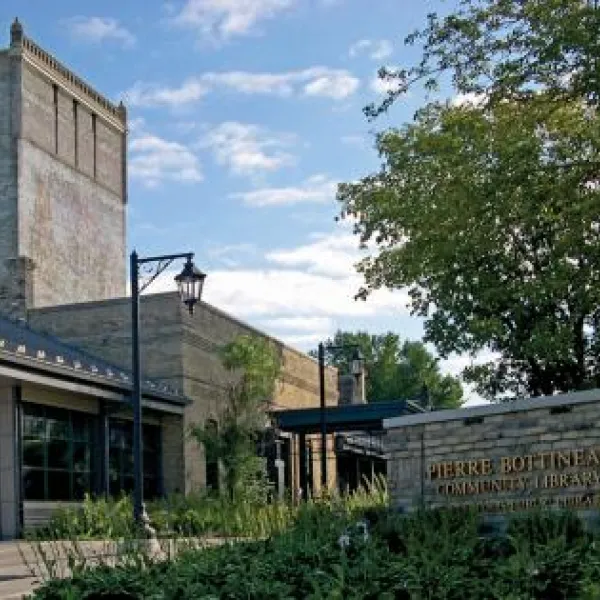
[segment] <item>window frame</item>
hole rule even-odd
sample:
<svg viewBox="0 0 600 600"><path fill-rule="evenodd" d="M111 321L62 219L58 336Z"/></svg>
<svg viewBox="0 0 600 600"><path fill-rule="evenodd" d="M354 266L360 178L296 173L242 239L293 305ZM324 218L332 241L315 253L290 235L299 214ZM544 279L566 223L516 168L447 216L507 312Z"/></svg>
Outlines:
<svg viewBox="0 0 600 600"><path fill-rule="evenodd" d="M80 501L88 494L94 493L97 468L94 458L98 444L96 432L97 417L92 414L71 409L40 404L23 400L20 421L20 452L23 501L53 501L62 502ZM42 459L41 465L28 463L26 458L27 441L40 441ZM66 444L66 467L58 467L50 461L52 445L58 443ZM26 476L32 472L42 473L42 494L27 494ZM68 491L65 495L50 493L57 481L51 481L52 477L62 476L63 480L66 473L68 481ZM76 468L75 449L79 446L83 447L86 458L84 468ZM27 419L39 419L38 430L30 435L27 426ZM62 434L58 435L51 430L52 423L61 423ZM85 482L79 494L77 489L78 477L83 477ZM77 429L83 424L84 436Z"/></svg>

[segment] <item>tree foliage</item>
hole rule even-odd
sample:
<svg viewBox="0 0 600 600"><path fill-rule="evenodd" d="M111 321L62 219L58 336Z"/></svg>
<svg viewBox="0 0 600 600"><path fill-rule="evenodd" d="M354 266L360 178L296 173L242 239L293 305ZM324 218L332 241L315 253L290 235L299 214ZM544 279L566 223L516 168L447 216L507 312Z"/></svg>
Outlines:
<svg viewBox="0 0 600 600"><path fill-rule="evenodd" d="M367 281L361 297L381 286L409 288L413 313L426 318L426 340L433 342L442 356L487 350L499 356L499 360L467 369L464 376L491 398L504 394L548 394L600 385L600 290L600 223L599 219L600 129L600 10L595 0L462 0L457 10L448 16L429 15L426 27L408 37L406 43L422 45L422 59L412 66L380 74L398 84L382 104L366 107L367 116L376 117L411 87L420 84L434 91L450 77L455 93L462 94L463 102L431 102L416 113L413 123L379 134L376 145L385 162L381 170L357 183L340 186L339 194L343 216L354 216L362 242L373 241L377 251L359 266Z"/></svg>
<svg viewBox="0 0 600 600"><path fill-rule="evenodd" d="M380 71L380 77L395 83L383 103L365 108L368 117L375 117L416 84L424 84L427 89L435 90L446 75L450 76L454 88L458 93L483 95L492 103L502 100L527 100L541 90L554 100L583 99L596 106L600 100L600 12L596 0L461 0L458 10L444 17L434 13L428 15L427 27L408 36L404 42L408 45L418 44L424 48L421 59L417 64L401 69Z"/></svg>
<svg viewBox="0 0 600 600"><path fill-rule="evenodd" d="M393 401L403 399L412 399L425 406L429 404L435 408L452 408L460 406L463 394L462 386L455 377L440 374L438 361L421 342L401 341L398 335L391 332L381 335L371 335L366 332L355 332L339 331L326 344L343 347L338 351L327 353L327 363L337 368L342 375L348 373L354 351L353 346L358 346L363 354L367 376L366 383L366 394L368 402ZM313 350L312 355L316 356L317 352Z"/></svg>
<svg viewBox="0 0 600 600"><path fill-rule="evenodd" d="M281 368L280 355L270 342L256 336L239 335L235 340L224 347L221 353L221 360L230 375L231 382L228 387L216 424L210 421L202 425L196 425L191 432L196 440L203 445L208 456L222 464L227 492L232 497L239 496L246 488L262 478L264 471L261 461L256 454L256 445L257 437L267 424L266 410L273 396Z"/></svg>
<svg viewBox="0 0 600 600"><path fill-rule="evenodd" d="M358 265L367 282L362 295L381 286L409 288L413 313L426 318L426 340L433 342L442 356L488 349L500 355L500 361L467 370L466 376L491 398L503 393L538 395L600 385L599 363L600 353L600 191L596 183L600 161L600 131L594 112L578 101L566 101L549 111L543 94L528 102L505 101L492 107L469 105L431 104L418 114L414 123L381 134L376 142L385 162L381 171L356 183L342 185L338 191L344 214L357 218L356 230L363 241L374 240L379 251Z"/></svg>

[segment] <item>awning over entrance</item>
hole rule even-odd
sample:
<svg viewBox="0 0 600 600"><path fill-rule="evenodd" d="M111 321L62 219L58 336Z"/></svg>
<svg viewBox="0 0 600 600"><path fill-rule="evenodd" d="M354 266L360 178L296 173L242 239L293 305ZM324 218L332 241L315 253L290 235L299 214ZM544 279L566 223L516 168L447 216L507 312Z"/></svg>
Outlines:
<svg viewBox="0 0 600 600"><path fill-rule="evenodd" d="M396 417L425 412L421 406L414 402L407 400L400 400L392 402L381 402L366 404L354 404L339 406L326 407L324 413L328 433L358 431L383 431L383 420ZM287 432L303 434L313 434L321 432L321 418L322 412L320 408L312 408L308 409L297 409L274 411L272 417L279 429Z"/></svg>

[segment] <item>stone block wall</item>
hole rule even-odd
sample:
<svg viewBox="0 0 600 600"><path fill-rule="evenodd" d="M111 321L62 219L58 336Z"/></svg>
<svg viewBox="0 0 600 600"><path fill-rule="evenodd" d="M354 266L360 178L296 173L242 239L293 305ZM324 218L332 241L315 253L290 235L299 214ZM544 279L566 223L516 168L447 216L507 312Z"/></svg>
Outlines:
<svg viewBox="0 0 600 600"><path fill-rule="evenodd" d="M18 238L17 255L32 258L34 265L32 306L41 306L122 296L125 291L125 209L123 180L123 147L124 131L106 122L101 112L97 114L72 94L59 78L50 79L31 63L22 61L21 133L18 145L19 178L18 183Z"/></svg>
<svg viewBox="0 0 600 600"><path fill-rule="evenodd" d="M21 34L12 36L10 48L0 52L0 178L2 187L0 197L0 311L14 313L14 303L40 306L117 297L125 294L125 213L126 187L125 183L126 109L111 104L50 55ZM33 267L30 290L20 289L5 261L30 260Z"/></svg>
<svg viewBox="0 0 600 600"><path fill-rule="evenodd" d="M125 287L125 231L124 206L118 196L91 182L89 178L72 167L59 161L26 140L19 142L19 232L18 255L32 259L34 264L32 306L50 306L55 304L108 298L123 295Z"/></svg>
<svg viewBox="0 0 600 600"><path fill-rule="evenodd" d="M20 135L26 139L30 140L47 153L55 154L58 141L56 134L55 121L55 99L53 83L49 80L40 76L33 68L25 64L21 61L21 79L20 100L22 104L21 115L21 130Z"/></svg>
<svg viewBox="0 0 600 600"><path fill-rule="evenodd" d="M2 386L0 390L0 538L5 539L13 539L18 531L18 518L19 514L18 499L18 478L20 471L15 453L15 436L16 410L14 398L14 391L12 386Z"/></svg>
<svg viewBox="0 0 600 600"><path fill-rule="evenodd" d="M268 338L280 354L282 369L280 380L276 384L273 404L280 408L302 408L319 406L318 369L317 363L308 356L289 347L210 305L202 303L192 317L182 308L183 331L183 388L186 395L195 399L194 404L186 409L184 428L188 430L193 424L204 423L209 417L218 421L221 403L225 401L230 376L222 366L218 353L223 346L240 335L257 335ZM202 448L189 439L186 444L186 491L205 486L205 462ZM327 404L337 404L337 370L327 368L325 387ZM334 465L329 471L335 473ZM335 465L334 457L330 463Z"/></svg>
<svg viewBox="0 0 600 600"><path fill-rule="evenodd" d="M12 314L23 313L25 290L19 287L19 282L13 275L19 270L14 262L18 260L17 251L17 163L16 138L20 121L20 108L19 95L21 70L19 56L8 50L0 52L0 109L0 310Z"/></svg>
<svg viewBox="0 0 600 600"><path fill-rule="evenodd" d="M140 308L142 368L145 375L168 384L180 390L194 402L186 408L183 420L172 419L167 426L169 434L163 437L164 448L163 471L169 474L168 484L171 490L191 491L205 486L205 462L202 449L189 437L189 430L195 424L202 424L209 418L218 420L222 404L225 400L230 376L220 363L219 350L239 335L265 335L208 304L201 303L191 317L181 303L177 292L142 296ZM28 313L29 324L36 329L47 332L129 370L131 363L131 340L130 301L125 298L111 300L31 309ZM283 408L315 407L319 405L318 370L315 360L268 337L282 356L282 376L276 387L274 405ZM328 404L337 404L337 370L326 369L326 399ZM335 458L332 454L328 473L335 474ZM178 461L186 470L177 468Z"/></svg>
<svg viewBox="0 0 600 600"><path fill-rule="evenodd" d="M420 506L431 507L473 505L486 514L505 513L539 507L573 508L583 510L600 507L600 390L588 391L450 411L442 411L387 420L385 442L388 455L388 480L395 507L410 510Z"/></svg>
<svg viewBox="0 0 600 600"><path fill-rule="evenodd" d="M29 325L40 331L44 331L127 370L131 370L131 301L127 298L117 298L112 300L62 305L31 309L28 313ZM179 300L176 294L157 294L142 296L140 312L140 334L142 371L147 376L181 389L183 376L181 312L179 308Z"/></svg>

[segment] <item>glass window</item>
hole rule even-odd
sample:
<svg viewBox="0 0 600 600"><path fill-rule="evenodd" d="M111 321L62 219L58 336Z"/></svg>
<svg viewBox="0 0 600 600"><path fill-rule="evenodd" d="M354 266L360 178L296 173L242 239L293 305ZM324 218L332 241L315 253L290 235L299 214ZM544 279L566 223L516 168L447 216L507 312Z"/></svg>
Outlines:
<svg viewBox="0 0 600 600"><path fill-rule="evenodd" d="M22 454L24 499L29 500L81 500L85 494L92 491L93 471L93 446L94 416L69 410L24 403L22 421Z"/></svg>
<svg viewBox="0 0 600 600"><path fill-rule="evenodd" d="M134 486L133 439L133 423L129 421L111 419L110 423L109 480L109 490L111 495L115 496L132 493ZM142 433L143 449L144 497L150 499L157 497L160 493L160 427L152 425L144 424Z"/></svg>
<svg viewBox="0 0 600 600"><path fill-rule="evenodd" d="M42 500L46 499L45 476L44 470L24 467L23 472L23 480L24 495L25 499L34 500Z"/></svg>

